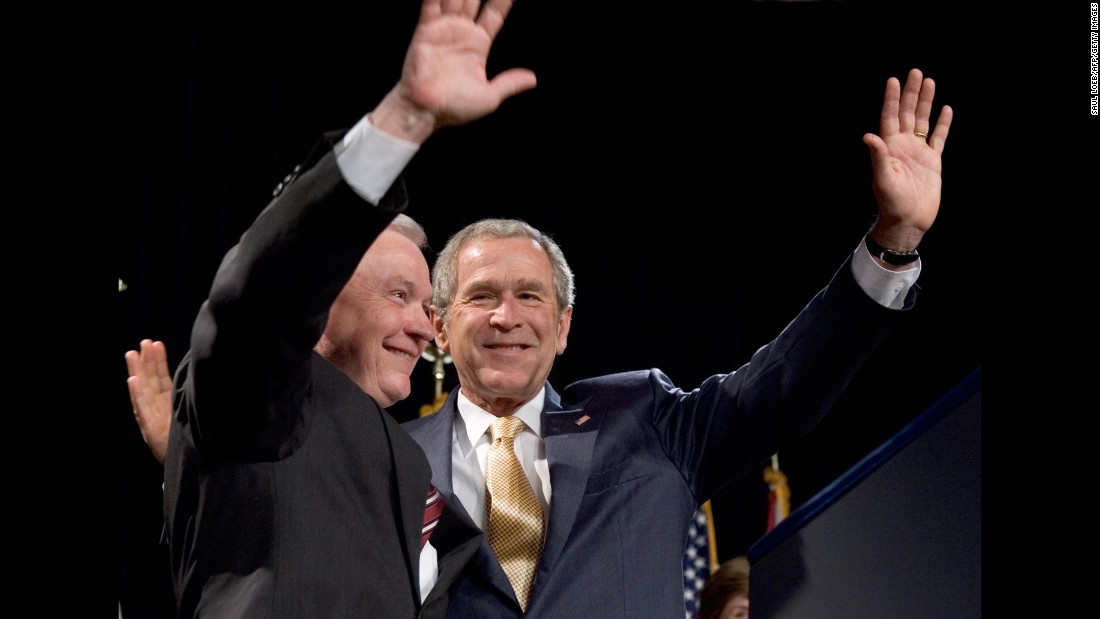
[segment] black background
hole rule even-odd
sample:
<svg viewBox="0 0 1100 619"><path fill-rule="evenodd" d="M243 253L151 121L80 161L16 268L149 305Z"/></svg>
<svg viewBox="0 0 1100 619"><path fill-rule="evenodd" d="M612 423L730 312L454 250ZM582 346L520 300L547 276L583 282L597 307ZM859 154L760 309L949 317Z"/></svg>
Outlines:
<svg viewBox="0 0 1100 619"><path fill-rule="evenodd" d="M921 294L917 306L863 368L827 418L803 442L779 456L796 509L981 364L981 275L972 258L981 253L982 163L982 22L978 4L919 2L568 3L519 0L495 43L489 73L520 65L534 70L540 84L471 126L445 129L427 142L406 170L411 215L424 223L436 251L463 224L487 216L521 217L557 238L577 275L577 298L568 350L556 363L550 380L559 387L595 374L658 366L686 389L712 374L734 370L774 336L825 283L871 224L875 211L864 132L876 132L885 80L917 66L937 82L936 108L949 103L956 112L945 154L941 214L922 244ZM140 438L125 389L123 353L146 338L165 340L173 369L186 350L192 322L222 256L266 204L275 185L307 153L321 132L355 123L395 83L420 5L417 1L317 2L120 3L118 18L118 275L130 287L117 296L118 597L126 618L167 616L172 606L166 550L158 544L162 521L159 467ZM719 559L745 553L765 530L767 485L751 475L713 499ZM414 395L390 410L402 420L433 398L429 364L414 373ZM450 367L444 389L456 386Z"/></svg>

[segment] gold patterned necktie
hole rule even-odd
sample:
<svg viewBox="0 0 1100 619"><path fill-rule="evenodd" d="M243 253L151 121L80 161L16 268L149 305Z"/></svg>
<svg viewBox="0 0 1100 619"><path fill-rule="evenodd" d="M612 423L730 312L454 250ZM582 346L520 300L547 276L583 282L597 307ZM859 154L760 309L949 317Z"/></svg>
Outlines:
<svg viewBox="0 0 1100 619"><path fill-rule="evenodd" d="M543 522L541 506L515 454L514 438L526 426L522 420L513 416L496 419L491 426L492 444L489 450L486 479L487 488L486 499L489 516L488 529L489 542L512 586L522 609L526 610L537 564L541 553L543 538Z"/></svg>

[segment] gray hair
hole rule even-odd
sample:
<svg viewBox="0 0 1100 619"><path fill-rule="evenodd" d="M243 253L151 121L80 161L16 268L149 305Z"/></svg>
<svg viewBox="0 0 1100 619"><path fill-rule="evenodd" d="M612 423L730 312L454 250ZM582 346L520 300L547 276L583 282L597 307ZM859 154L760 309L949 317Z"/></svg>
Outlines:
<svg viewBox="0 0 1100 619"><path fill-rule="evenodd" d="M421 249L425 251L429 249L428 238L424 229L421 225L408 215L402 214L397 214L396 216L386 228L398 233L409 239Z"/></svg>
<svg viewBox="0 0 1100 619"><path fill-rule="evenodd" d="M444 319L456 293L458 255L467 244L478 239L487 237L496 239L527 238L537 243L546 253L552 266L555 293L559 313L574 303L574 275L557 243L548 235L521 220L515 219L484 219L468 225L452 236L438 256L432 271L433 291L432 304L437 307L439 316Z"/></svg>

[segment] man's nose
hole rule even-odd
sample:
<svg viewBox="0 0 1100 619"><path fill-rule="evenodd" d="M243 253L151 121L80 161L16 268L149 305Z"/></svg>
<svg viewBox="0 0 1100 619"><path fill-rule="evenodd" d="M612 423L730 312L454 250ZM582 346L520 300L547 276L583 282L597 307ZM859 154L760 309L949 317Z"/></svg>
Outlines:
<svg viewBox="0 0 1100 619"><path fill-rule="evenodd" d="M502 298L499 304L490 311L490 325L496 328L507 330L514 328L517 323L517 315L515 309L515 298L508 296Z"/></svg>
<svg viewBox="0 0 1100 619"><path fill-rule="evenodd" d="M406 323L406 330L409 335L417 339L425 341L430 341L435 335L433 326L427 314L420 310L416 310L416 316Z"/></svg>

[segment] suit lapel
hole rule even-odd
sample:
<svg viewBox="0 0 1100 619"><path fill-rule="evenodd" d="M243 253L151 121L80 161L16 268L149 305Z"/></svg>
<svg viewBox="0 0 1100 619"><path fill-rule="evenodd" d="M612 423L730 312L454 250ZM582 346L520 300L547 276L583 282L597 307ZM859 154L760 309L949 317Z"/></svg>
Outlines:
<svg viewBox="0 0 1100 619"><path fill-rule="evenodd" d="M454 419L457 410L455 402L458 390L456 389L448 398L439 411L418 421L419 426L410 430L410 435L422 448L429 462L432 472L431 482L451 503L453 508L460 510L469 518L453 493L451 456Z"/></svg>
<svg viewBox="0 0 1100 619"><path fill-rule="evenodd" d="M593 449L599 430L600 416L589 417L582 408L561 409L559 396L548 384L542 419L544 446L550 473L552 494L550 505L549 525L536 580L536 588L540 579L544 579L552 572L572 529L587 483Z"/></svg>
<svg viewBox="0 0 1100 619"><path fill-rule="evenodd" d="M388 445L401 522L396 524L400 531L411 592L414 597L414 604L419 608L419 541L431 471L426 467L422 452L391 415L364 392L341 371L314 351L312 370L315 385L333 385L333 391L340 394L342 405L347 406L348 410L361 411L365 417L364 422L370 425L369 432L374 442L370 445L362 445L363 450ZM388 479L379 479L382 472L375 470L365 470L361 472L368 480L378 480L387 485L392 482Z"/></svg>
<svg viewBox="0 0 1100 619"><path fill-rule="evenodd" d="M438 575L436 583L425 602L425 607L435 603L437 599L447 595L447 590L479 548L483 535L480 529L472 523L463 508L454 501L444 498L444 512L431 538L432 545L436 547L438 555Z"/></svg>
<svg viewBox="0 0 1100 619"><path fill-rule="evenodd" d="M419 592L419 576L418 570L420 547L419 541L423 522L429 479L416 445L385 410L379 409L382 423L386 430L394 463L397 490L406 555L408 572L415 592Z"/></svg>

